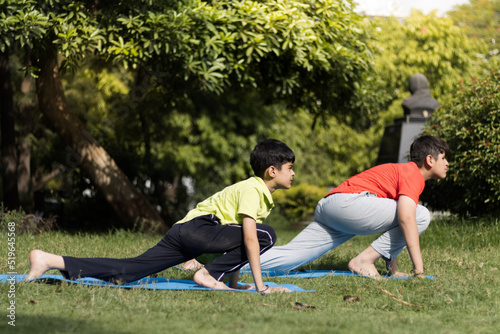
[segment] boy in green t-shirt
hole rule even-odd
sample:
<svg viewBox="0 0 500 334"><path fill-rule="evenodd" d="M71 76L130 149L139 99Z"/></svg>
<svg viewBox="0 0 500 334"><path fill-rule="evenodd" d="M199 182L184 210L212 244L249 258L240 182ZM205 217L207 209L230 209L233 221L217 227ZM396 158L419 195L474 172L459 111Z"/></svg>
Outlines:
<svg viewBox="0 0 500 334"><path fill-rule="evenodd" d="M37 250L30 251L30 272L26 280L40 278L47 270L58 269L67 279L75 279L81 277L92 277L108 281L130 282L161 271L206 253L224 253L196 272L193 278L196 283L205 287L220 289L228 288L222 281L226 274L231 274L229 288L248 289L254 288L261 293L291 291L283 287L270 287L263 284L260 263L260 255L271 248L277 239L273 227L262 223L274 206L271 194L277 189L289 189L294 178L293 165L295 158L293 151L285 144L275 139L268 139L256 145L250 156L250 163L256 176L229 186L200 203L181 220L175 224L158 244L137 257L124 259L102 258L79 258L57 255ZM256 285L237 286L239 269L248 262Z"/></svg>

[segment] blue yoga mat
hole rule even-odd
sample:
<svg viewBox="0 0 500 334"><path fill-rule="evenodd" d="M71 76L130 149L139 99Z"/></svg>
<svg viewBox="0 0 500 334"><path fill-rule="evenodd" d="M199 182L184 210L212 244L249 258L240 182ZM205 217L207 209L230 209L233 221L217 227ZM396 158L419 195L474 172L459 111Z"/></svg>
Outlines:
<svg viewBox="0 0 500 334"><path fill-rule="evenodd" d="M72 280L65 279L62 275L44 275L39 278L31 281L52 283L63 282L63 281L74 284L79 284L91 286L98 286L129 289L136 288L152 290L199 290L250 292L257 293L255 289L246 290L232 289L217 289L207 288L199 285L190 280L159 278L148 278L148 277L121 285L89 277ZM21 274L12 275L0 274L0 283L10 283L14 281L17 283L24 282L27 275L19 275ZM312 290L305 290L295 285L289 284L277 284L273 282L265 282L266 285L275 287L280 286L288 288L293 292L315 292ZM244 283L237 283L243 285Z"/></svg>
<svg viewBox="0 0 500 334"><path fill-rule="evenodd" d="M327 276L351 276L371 278L372 277L360 275L350 271L334 270L306 270L302 271L298 270L294 270L286 272L284 271L262 270L263 277L292 278L311 278ZM394 277L386 275L382 275L382 277L392 279L411 279L411 276L405 277ZM252 272L250 270L242 269L239 274L249 274ZM432 279L436 279L432 276L426 275L425 278Z"/></svg>

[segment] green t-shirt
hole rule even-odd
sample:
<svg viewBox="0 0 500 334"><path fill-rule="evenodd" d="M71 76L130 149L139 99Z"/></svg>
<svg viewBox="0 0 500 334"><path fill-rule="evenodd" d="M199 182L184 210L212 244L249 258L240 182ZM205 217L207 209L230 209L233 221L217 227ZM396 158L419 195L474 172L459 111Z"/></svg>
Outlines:
<svg viewBox="0 0 500 334"><path fill-rule="evenodd" d="M241 181L225 188L198 204L193 210L189 211L185 217L176 223L183 223L191 220L196 217L213 214L220 220L221 224L242 224L244 214L251 217L258 223L262 223L269 214L274 205L271 193L262 179L258 177L252 177L246 180Z"/></svg>

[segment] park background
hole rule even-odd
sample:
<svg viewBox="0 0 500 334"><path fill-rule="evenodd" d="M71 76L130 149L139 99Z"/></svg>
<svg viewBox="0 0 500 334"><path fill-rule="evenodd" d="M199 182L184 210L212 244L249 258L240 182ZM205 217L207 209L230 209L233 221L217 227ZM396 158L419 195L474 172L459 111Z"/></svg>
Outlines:
<svg viewBox="0 0 500 334"><path fill-rule="evenodd" d="M436 304L417 314L388 306L407 323L393 328L408 332L414 319L426 319L441 306L445 332L492 332L498 325L498 219L500 196L499 75L500 1L471 0L444 12L414 10L397 17L360 11L352 1L118 1L24 1L0 0L0 96L2 163L1 170L2 234L9 221L15 221L19 249L18 272L27 271L27 251L36 246L52 252L127 257L147 246L197 202L232 183L250 177L249 153L259 140L271 137L284 141L296 152L296 177L292 190L275 192L276 207L271 218L279 230L280 243L286 242L305 225L317 201L332 187L375 164L384 127L403 115L401 102L409 96L408 78L420 72L428 78L432 95L442 104L429 120L426 132L446 139L452 150L447 180L427 184L421 201L432 209L438 221L425 244L435 247L427 256L432 259L431 270L444 277L440 283L405 283L414 299L429 297L426 286L437 294ZM42 319L49 332L58 319L78 333L78 324L87 324L99 314L78 313L78 300L82 298L95 305L87 290L69 290L70 306L54 309L61 314L39 318L38 304L66 303L55 286L55 299L43 297L43 287L30 288L23 295L26 318ZM362 238L312 267L344 269L348 256L368 241ZM121 301L108 314L117 317L129 297L139 304L153 301L134 292L124 297L114 292L94 291L102 304L108 294ZM372 305L348 306L345 316L356 324L361 308L373 321L381 314L369 311L388 302L382 297ZM338 283L325 283L336 291L320 292L320 312L335 312ZM371 283L341 281L349 292L368 291ZM211 296L180 294L178 308L185 302L201 305L197 300ZM484 314L462 329L450 319L471 319L465 314ZM278 312L290 297L273 297L277 304L265 306ZM228 305L245 309L244 296L237 305L221 296ZM232 329L247 332L256 327L246 324ZM319 282L295 283L319 289ZM473 295L465 297L464 285L470 285ZM114 326L112 321L102 325L108 333ZM457 278L454 292L445 289ZM478 270L481 274L480 282L472 281ZM267 333L280 327L274 321ZM136 244L125 251L121 244ZM437 327L431 322L423 331ZM192 319L194 328L203 326ZM141 328L135 320L131 328Z"/></svg>

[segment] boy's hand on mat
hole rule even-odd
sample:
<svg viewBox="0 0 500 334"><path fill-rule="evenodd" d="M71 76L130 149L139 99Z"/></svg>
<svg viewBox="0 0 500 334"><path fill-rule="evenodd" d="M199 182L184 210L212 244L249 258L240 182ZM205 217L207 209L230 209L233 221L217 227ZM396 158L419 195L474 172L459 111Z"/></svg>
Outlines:
<svg viewBox="0 0 500 334"><path fill-rule="evenodd" d="M248 290L256 288L254 284L244 284L246 285L242 285L230 286L230 288L235 289Z"/></svg>
<svg viewBox="0 0 500 334"><path fill-rule="evenodd" d="M279 292L292 292L291 290L285 287L278 286L276 287L269 287L260 293L265 294L267 294Z"/></svg>

